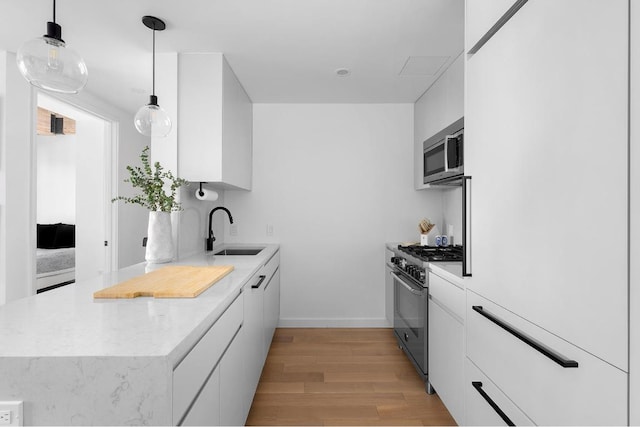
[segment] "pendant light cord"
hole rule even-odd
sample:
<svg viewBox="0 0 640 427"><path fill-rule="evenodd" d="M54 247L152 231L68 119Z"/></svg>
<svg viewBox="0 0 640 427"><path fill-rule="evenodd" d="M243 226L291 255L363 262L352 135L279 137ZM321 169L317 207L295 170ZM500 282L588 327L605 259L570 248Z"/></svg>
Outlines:
<svg viewBox="0 0 640 427"><path fill-rule="evenodd" d="M56 0L53 0L53 22L56 23Z"/></svg>
<svg viewBox="0 0 640 427"><path fill-rule="evenodd" d="M155 35L156 31L154 26L153 32L152 53L152 95L156 96L155 95Z"/></svg>

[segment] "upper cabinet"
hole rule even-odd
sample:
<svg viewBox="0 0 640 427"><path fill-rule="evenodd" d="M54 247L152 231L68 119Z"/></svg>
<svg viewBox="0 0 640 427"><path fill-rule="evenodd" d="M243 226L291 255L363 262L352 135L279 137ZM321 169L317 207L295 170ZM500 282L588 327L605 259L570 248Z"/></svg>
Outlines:
<svg viewBox="0 0 640 427"><path fill-rule="evenodd" d="M188 181L216 183L225 188L250 190L252 179L252 102L224 57L222 53L188 53L180 55L178 70L178 105L180 114L178 133L178 168L180 176Z"/></svg>
<svg viewBox="0 0 640 427"><path fill-rule="evenodd" d="M423 182L423 142L464 116L464 54L460 55L438 79L418 100L414 106L414 183L415 189L429 188Z"/></svg>

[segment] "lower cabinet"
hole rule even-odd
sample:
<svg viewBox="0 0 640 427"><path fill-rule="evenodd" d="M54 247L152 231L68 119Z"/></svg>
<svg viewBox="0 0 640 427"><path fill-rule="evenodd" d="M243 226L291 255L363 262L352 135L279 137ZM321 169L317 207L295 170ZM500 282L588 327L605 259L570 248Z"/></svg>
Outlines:
<svg viewBox="0 0 640 427"><path fill-rule="evenodd" d="M506 425L535 425L504 393L468 359L466 361L466 376L467 380L464 386L464 394L466 413L466 418L465 425L495 426Z"/></svg>
<svg viewBox="0 0 640 427"><path fill-rule="evenodd" d="M429 327L428 339L429 343L429 382L459 426L464 424L464 399L463 395L464 383L464 305L465 293L460 287L431 272L429 272L429 301L428 305Z"/></svg>
<svg viewBox="0 0 640 427"><path fill-rule="evenodd" d="M183 421L181 425L186 426L201 426L205 425L212 426L220 426L220 369L218 366L211 374Z"/></svg>
<svg viewBox="0 0 640 427"><path fill-rule="evenodd" d="M244 426L252 401L251 399L247 400L247 393L249 385L247 380L249 373L246 369L245 362L245 355L243 341L240 334L244 332L241 328L236 339L230 344L220 363L220 388L219 401L220 425L225 426Z"/></svg>
<svg viewBox="0 0 640 427"><path fill-rule="evenodd" d="M237 426L245 424L273 335L279 320L280 300L279 253L277 252L244 286L241 293L175 368L173 374L173 425L212 425Z"/></svg>
<svg viewBox="0 0 640 427"><path fill-rule="evenodd" d="M619 369L485 298L467 290L466 335L466 357L512 402L537 425L627 425L627 374ZM471 407L467 408L466 424L487 424L483 418L477 418ZM467 383L478 381L472 368L466 379Z"/></svg>
<svg viewBox="0 0 640 427"><path fill-rule="evenodd" d="M264 304L263 311L264 315L263 319L264 323L263 343L263 353L265 358L267 356L276 327L277 327L280 315L280 269L276 269L271 278L265 287L264 294Z"/></svg>

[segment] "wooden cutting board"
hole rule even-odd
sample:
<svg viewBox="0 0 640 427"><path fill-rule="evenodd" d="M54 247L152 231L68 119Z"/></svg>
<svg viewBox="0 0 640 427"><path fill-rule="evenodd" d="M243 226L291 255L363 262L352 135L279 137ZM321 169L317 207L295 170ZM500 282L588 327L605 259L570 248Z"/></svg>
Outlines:
<svg viewBox="0 0 640 427"><path fill-rule="evenodd" d="M141 296L152 296L158 298L194 298L228 274L235 268L231 265L223 266L209 266L205 267L185 266L168 266L143 275L138 276L113 286L98 291L93 294L94 298L133 298Z"/></svg>

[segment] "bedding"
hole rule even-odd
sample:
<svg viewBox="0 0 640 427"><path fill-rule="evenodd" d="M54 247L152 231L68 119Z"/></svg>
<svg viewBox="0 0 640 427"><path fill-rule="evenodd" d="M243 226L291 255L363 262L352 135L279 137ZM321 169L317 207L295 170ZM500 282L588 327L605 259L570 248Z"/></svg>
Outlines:
<svg viewBox="0 0 640 427"><path fill-rule="evenodd" d="M64 270L72 268L75 268L75 248L71 247L72 248L46 249L39 248L36 250L37 260L37 274L49 273L60 270Z"/></svg>

